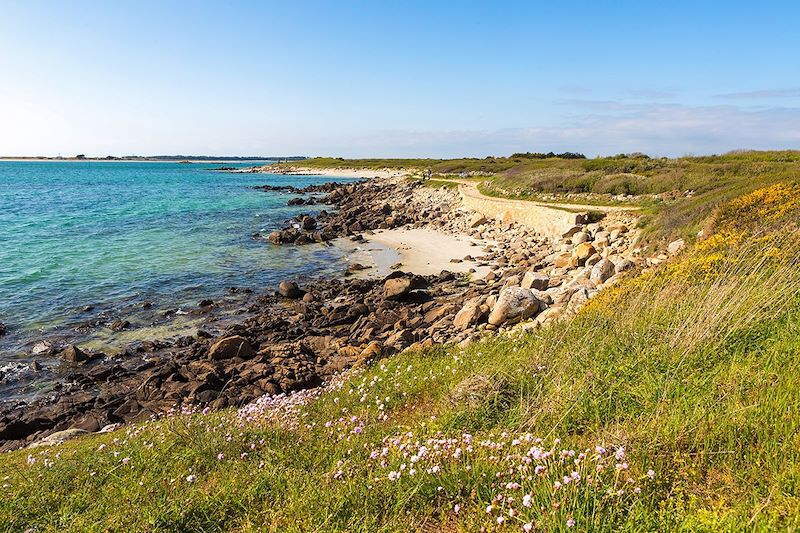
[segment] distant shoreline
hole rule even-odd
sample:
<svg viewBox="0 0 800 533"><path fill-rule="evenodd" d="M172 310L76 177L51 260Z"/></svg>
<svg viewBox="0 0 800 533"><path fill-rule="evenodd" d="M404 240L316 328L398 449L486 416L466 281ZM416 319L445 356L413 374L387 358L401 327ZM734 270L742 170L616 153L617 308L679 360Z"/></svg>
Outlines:
<svg viewBox="0 0 800 533"><path fill-rule="evenodd" d="M270 157L247 159L249 158L232 158L196 159L191 157L183 158L163 158L153 157L131 158L120 157L110 158L93 158L87 157L83 158L69 157L0 157L0 162L6 161L11 162L140 162L196 164L199 163L254 163L273 162L277 161L284 162L295 162L305 160L300 158L290 158L282 157L268 158Z"/></svg>

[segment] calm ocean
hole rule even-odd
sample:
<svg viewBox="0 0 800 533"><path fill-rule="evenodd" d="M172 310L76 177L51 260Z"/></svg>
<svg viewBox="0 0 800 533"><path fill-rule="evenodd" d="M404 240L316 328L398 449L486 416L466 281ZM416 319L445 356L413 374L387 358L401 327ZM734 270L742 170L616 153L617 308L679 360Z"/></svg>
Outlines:
<svg viewBox="0 0 800 533"><path fill-rule="evenodd" d="M62 162L0 162L0 319L10 331L0 339L0 398L26 383L33 341L45 339L100 342L111 333L107 327L95 327L86 333L75 330L82 323L125 318L129 310L140 308L143 301L152 302L154 311L196 307L199 300L225 298L229 287L248 287L257 292L274 287L279 279L342 273L347 263L338 249L324 246L276 247L251 235L280 227L287 218L302 212L317 212L320 207L290 207L285 204L294 195L254 190L249 186L261 184L291 184L299 187L332 180L324 177L225 173L208 170L220 165L212 163ZM224 164L239 167L255 164Z"/></svg>

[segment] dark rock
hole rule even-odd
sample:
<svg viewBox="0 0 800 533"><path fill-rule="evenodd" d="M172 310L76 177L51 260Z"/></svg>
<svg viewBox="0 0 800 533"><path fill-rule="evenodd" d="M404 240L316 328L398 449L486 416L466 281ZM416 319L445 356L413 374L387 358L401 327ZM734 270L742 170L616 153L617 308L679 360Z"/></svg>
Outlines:
<svg viewBox="0 0 800 533"><path fill-rule="evenodd" d="M75 363L87 361L91 359L89 355L77 347L73 345L69 345L59 353L59 357L63 360L67 362Z"/></svg>
<svg viewBox="0 0 800 533"><path fill-rule="evenodd" d="M231 359L229 358L238 357L244 359L249 359L255 356L255 352L250 344L244 337L238 336L230 336L222 339L213 344L209 350L209 359L214 360Z"/></svg>
<svg viewBox="0 0 800 533"><path fill-rule="evenodd" d="M111 325L111 329L114 331L121 331L129 328L131 324L130 323L129 321L120 319L119 320L115 320Z"/></svg>
<svg viewBox="0 0 800 533"><path fill-rule="evenodd" d="M199 302L199 307L209 307L214 305L214 303L212 300L208 299L204 299Z"/></svg>
<svg viewBox="0 0 800 533"><path fill-rule="evenodd" d="M284 298L297 299L302 297L304 293L298 286L295 282L283 281L279 285L278 290L278 294Z"/></svg>

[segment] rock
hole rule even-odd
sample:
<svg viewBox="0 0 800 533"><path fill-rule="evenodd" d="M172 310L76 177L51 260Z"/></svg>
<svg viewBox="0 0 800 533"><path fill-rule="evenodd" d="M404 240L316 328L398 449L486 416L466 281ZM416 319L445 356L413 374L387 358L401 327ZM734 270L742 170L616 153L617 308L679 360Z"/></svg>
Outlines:
<svg viewBox="0 0 800 533"><path fill-rule="evenodd" d="M573 226L568 230L562 234L562 238L570 238L572 237L579 232L583 231L583 227L579 225L574 225L576 226Z"/></svg>
<svg viewBox="0 0 800 533"><path fill-rule="evenodd" d="M0 336L2 336L6 334L7 333L7 329L6 325L2 322L0 322Z"/></svg>
<svg viewBox="0 0 800 533"><path fill-rule="evenodd" d="M35 343L31 350L31 355L51 355L56 351L52 343L48 341L40 341Z"/></svg>
<svg viewBox="0 0 800 533"><path fill-rule="evenodd" d="M615 264L615 272L618 273L624 272L634 267L635 265L633 262L627 259L622 259Z"/></svg>
<svg viewBox="0 0 800 533"><path fill-rule="evenodd" d="M526 272L523 277L521 284L522 288L528 289L547 290L549 283L549 277L546 275L539 272Z"/></svg>
<svg viewBox="0 0 800 533"><path fill-rule="evenodd" d="M581 288L574 292L570 298L566 308L566 312L570 314L574 314L588 301L589 297L588 291L585 287L581 287Z"/></svg>
<svg viewBox="0 0 800 533"><path fill-rule="evenodd" d="M199 302L199 307L209 307L214 305L214 303L212 300L208 299L204 299Z"/></svg>
<svg viewBox="0 0 800 533"><path fill-rule="evenodd" d="M128 320L119 319L112 322L111 327L112 331L118 332L129 328L131 324Z"/></svg>
<svg viewBox="0 0 800 533"><path fill-rule="evenodd" d="M314 217L308 216L304 216L301 222L301 228L308 231L315 229L317 225L317 221Z"/></svg>
<svg viewBox="0 0 800 533"><path fill-rule="evenodd" d="M672 242L667 246L667 250L670 255L674 255L681 251L685 246L685 242L682 238Z"/></svg>
<svg viewBox="0 0 800 533"><path fill-rule="evenodd" d="M590 240L589 234L583 231L575 233L572 237L571 241L573 245L578 245L582 243L586 242Z"/></svg>
<svg viewBox="0 0 800 533"><path fill-rule="evenodd" d="M594 246L587 242L585 242L578 245L575 249L572 256L576 261L578 266L583 266L588 258L595 254L596 250Z"/></svg>
<svg viewBox="0 0 800 533"><path fill-rule="evenodd" d="M91 359L89 355L84 352L77 347L73 345L69 345L59 353L59 357L66 362L70 362L74 363L87 361Z"/></svg>
<svg viewBox="0 0 800 533"><path fill-rule="evenodd" d="M209 358L212 360L218 360L229 359L235 357L239 357L243 359L249 359L255 356L255 352L247 340L243 337L237 335L223 338L212 345L209 351Z"/></svg>
<svg viewBox="0 0 800 533"><path fill-rule="evenodd" d="M50 446L62 443L64 442L89 433L85 430L74 428L72 429L67 429L62 431L58 431L49 435L41 440L32 444L27 448L33 448L45 446Z"/></svg>
<svg viewBox="0 0 800 533"><path fill-rule="evenodd" d="M419 276L413 276L407 277L394 277L386 280L384 284L384 298L395 300L400 300L406 297L410 291L427 287L427 284L424 279Z"/></svg>
<svg viewBox="0 0 800 533"><path fill-rule="evenodd" d="M305 294L298 286L295 282L283 281L279 285L278 290L278 294L284 298L295 299L301 298Z"/></svg>
<svg viewBox="0 0 800 533"><path fill-rule="evenodd" d="M482 309L478 298L467 301L455 316L453 321L453 325L455 328L463 330L470 326L478 323L485 315L485 311Z"/></svg>
<svg viewBox="0 0 800 533"><path fill-rule="evenodd" d="M537 314L540 310L541 303L533 294L529 289L525 289L521 287L508 287L501 291L497 301L490 314L488 321L491 325L498 326L510 320L529 318Z"/></svg>
<svg viewBox="0 0 800 533"><path fill-rule="evenodd" d="M593 266L590 276L590 281L596 284L600 284L604 282L615 274L615 266L609 259L603 258Z"/></svg>
<svg viewBox="0 0 800 533"><path fill-rule="evenodd" d="M480 213L476 213L469 219L468 226L471 228L475 228L481 225L486 223L487 221L486 217Z"/></svg>

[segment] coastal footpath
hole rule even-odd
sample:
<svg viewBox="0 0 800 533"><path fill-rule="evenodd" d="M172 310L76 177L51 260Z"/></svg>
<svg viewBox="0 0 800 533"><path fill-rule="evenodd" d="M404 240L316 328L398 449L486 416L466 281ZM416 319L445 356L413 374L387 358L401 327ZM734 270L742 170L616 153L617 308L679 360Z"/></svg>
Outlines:
<svg viewBox="0 0 800 533"><path fill-rule="evenodd" d="M447 258L446 264L426 265L437 272L423 276L399 263L389 273L375 272L377 266L352 263L344 279L316 280L301 284L290 279L258 296L247 317L213 336L201 326L195 335L147 341L118 356L107 356L70 345L59 349L64 368L64 386L51 399L9 407L0 416L0 440L3 451L42 441L49 442L156 415L184 403L217 409L243 405L263 395L276 395L319 385L341 371L394 353L448 343L468 344L484 336L531 330L572 315L601 289L614 284L628 271L648 266L634 247L636 214L621 210L608 213L602 221L589 223L584 214L564 212L570 222L558 236L518 222L512 215L491 218L466 206L458 190L434 188L404 178L404 173L366 171L379 176L359 183L314 186L296 190L294 205L309 203L331 206L315 216L302 215L262 237L267 245L291 246L342 243L367 247L372 240L408 243L405 261L413 266L416 246L410 230L423 230L461 240L462 246L444 250L456 253L468 245L472 253ZM431 234L422 232L416 239L429 239Z"/></svg>

